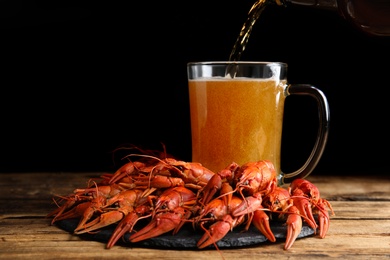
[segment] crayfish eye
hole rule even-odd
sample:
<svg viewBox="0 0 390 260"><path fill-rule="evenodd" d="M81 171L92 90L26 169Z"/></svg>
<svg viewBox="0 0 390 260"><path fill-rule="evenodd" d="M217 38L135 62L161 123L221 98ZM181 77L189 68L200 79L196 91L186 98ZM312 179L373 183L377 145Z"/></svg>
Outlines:
<svg viewBox="0 0 390 260"><path fill-rule="evenodd" d="M214 214L210 212L211 213L206 214L206 216L204 217L214 219L215 217L215 215Z"/></svg>
<svg viewBox="0 0 390 260"><path fill-rule="evenodd" d="M185 168L183 167L185 166L179 165L175 165L174 167L183 172Z"/></svg>

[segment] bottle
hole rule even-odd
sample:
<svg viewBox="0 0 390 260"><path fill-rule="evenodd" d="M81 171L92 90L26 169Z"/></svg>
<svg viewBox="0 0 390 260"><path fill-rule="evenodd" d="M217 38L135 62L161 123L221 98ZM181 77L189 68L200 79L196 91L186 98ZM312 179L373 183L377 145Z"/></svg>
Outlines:
<svg viewBox="0 0 390 260"><path fill-rule="evenodd" d="M275 0L278 5L286 5L290 4L297 5L301 5L337 11L339 15L356 27L367 34L375 36L390 36L390 0Z"/></svg>

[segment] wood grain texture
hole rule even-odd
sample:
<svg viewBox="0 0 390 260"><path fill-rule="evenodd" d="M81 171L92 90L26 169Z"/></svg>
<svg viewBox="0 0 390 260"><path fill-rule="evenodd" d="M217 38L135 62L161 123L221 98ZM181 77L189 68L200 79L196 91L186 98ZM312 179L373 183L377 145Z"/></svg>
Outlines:
<svg viewBox="0 0 390 260"><path fill-rule="evenodd" d="M128 245L124 246L118 245L110 249L105 249L105 244L101 242L85 240L62 230L50 224L50 219L46 218L46 214L56 208L51 199L53 195L65 195L71 193L74 189L85 185L90 178L99 177L99 174L87 173L22 173L16 174L0 174L0 253L0 259L130 259L239 259L320 259L333 258L356 259L379 259L390 258L390 179L383 177L316 176L312 175L307 178L318 186L323 197L328 199L331 203L336 215L331 217L331 223L327 236L323 239L314 236L298 239L289 251L283 250L283 240L272 243L267 242L260 245L247 248L229 249L224 249L219 252L215 249L197 250L183 250L139 248Z"/></svg>

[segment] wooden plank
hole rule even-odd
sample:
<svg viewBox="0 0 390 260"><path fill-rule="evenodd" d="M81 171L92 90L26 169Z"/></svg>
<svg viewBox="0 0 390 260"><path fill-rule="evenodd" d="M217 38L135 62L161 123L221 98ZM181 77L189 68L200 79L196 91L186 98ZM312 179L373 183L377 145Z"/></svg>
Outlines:
<svg viewBox="0 0 390 260"><path fill-rule="evenodd" d="M18 237L18 239L28 240L29 235L30 236L37 238L39 234L44 235L44 238L54 239L61 234L69 234L55 225L51 225L49 220L41 218L39 219L17 218L12 218L10 219L0 219L0 233L4 238L8 237L7 241L12 238L9 237ZM341 219L343 220L331 220L330 224L330 228L328 232L328 236L333 234L352 235L350 234L358 235L367 234L364 236L376 236L389 235L390 225L390 219L382 220L369 220L365 219L349 220ZM72 238L79 238L71 234ZM25 229L28 225L29 229Z"/></svg>
<svg viewBox="0 0 390 260"><path fill-rule="evenodd" d="M318 187L321 193L321 197L331 200L367 200L390 201L390 177L372 175L367 177L359 176L360 177L336 175L328 176L321 175L321 176L311 175L307 178Z"/></svg>
<svg viewBox="0 0 390 260"><path fill-rule="evenodd" d="M23 239L18 238L11 241L5 236L0 244L0 251L11 258L36 257L55 256L58 258L95 258L130 257L135 258L152 259L158 257L158 259L204 259L208 258L217 259L221 259L221 255L215 249L199 250L180 250L166 249L160 250L154 249L136 248L129 246L116 246L111 249L104 249L104 243L93 241L86 241L77 239L73 236L57 234L56 236L45 236L40 234ZM291 249L287 251L283 250L283 241L279 241L275 243L266 243L248 248L241 248L232 250L228 249L220 250L225 259L257 259L255 258L268 259L282 258L297 259L301 258L314 259L328 257L337 258L344 257L349 258L354 257L376 259L382 257L382 259L390 256L390 250L388 246L390 242L390 237L381 235L373 234L369 236L362 234L354 234L352 237L350 232L342 235L335 233L331 229L326 238L322 239L315 237L309 237L297 240ZM333 230L340 228L336 223Z"/></svg>
<svg viewBox="0 0 390 260"><path fill-rule="evenodd" d="M99 176L99 174L87 173L33 173L29 174L25 173L20 173L4 174L4 173L0 175L0 199L23 199L30 198L34 199L39 198L49 198L55 195L66 195L72 193L75 188L86 187L88 180Z"/></svg>
<svg viewBox="0 0 390 260"><path fill-rule="evenodd" d="M105 243L85 240L62 230L55 226L50 225L51 219L45 218L46 214L55 208L51 199L54 194L65 195L70 193L76 188L84 187L89 179L100 176L100 174L88 173L73 174L57 173L37 173L27 174L16 174L0 174L0 235L1 239L0 248L0 259L22 259L31 258L50 259L54 258L71 259L89 258L94 259L110 258L117 259L137 258L148 259L222 259L222 256L227 260L240 258L245 259L309 259L340 258L379 259L390 258L390 192L388 188L390 184L390 178L370 176L366 177L336 176L318 176L312 175L308 178L320 189L322 197L327 198L331 203L336 215L331 217L330 227L327 236L323 239L314 236L298 239L290 250L283 250L283 240L275 243L266 243L248 248L228 249L221 250L222 255L216 249L196 250L187 250L138 248L130 245L123 246L117 245L110 249L105 249Z"/></svg>
<svg viewBox="0 0 390 260"><path fill-rule="evenodd" d="M30 257L49 254L58 256L75 257L102 257L124 256L129 253L134 257L156 257L156 253L162 259L172 258L166 254L172 253L177 257L194 257L203 259L205 251L209 253L208 257L221 257L215 250L188 250L183 251L168 249L162 250L137 248L130 246L122 246L118 245L109 250L104 248L105 244L101 242L83 240L56 227L49 225L46 219L32 219L21 218L19 219L2 219L0 225L0 234L2 238L0 245L0 251L11 257ZM359 254L360 257L390 256L390 237L388 231L390 227L390 220L332 220L328 234L323 240L315 236L297 240L289 251L283 250L283 240L276 243L266 243L248 248L242 248L235 250L223 249L222 253L226 259L233 259L237 257L261 257L265 259L272 259L267 254L277 257L292 257L313 256L346 257Z"/></svg>
<svg viewBox="0 0 390 260"><path fill-rule="evenodd" d="M373 219L382 220L382 219L386 220L390 219L390 201L352 201L354 202L348 201L331 201L331 204L336 215L331 217L333 219Z"/></svg>

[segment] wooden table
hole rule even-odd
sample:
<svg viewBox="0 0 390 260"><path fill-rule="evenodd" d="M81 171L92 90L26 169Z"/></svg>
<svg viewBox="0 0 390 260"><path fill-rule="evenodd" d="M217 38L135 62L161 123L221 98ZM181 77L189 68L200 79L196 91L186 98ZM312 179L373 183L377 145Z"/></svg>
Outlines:
<svg viewBox="0 0 390 260"><path fill-rule="evenodd" d="M46 214L55 208L52 202L52 196L56 194L61 195L69 194L76 188L84 187L89 179L100 176L99 174L83 173L4 173L0 175L0 234L1 238L0 247L0 259L130 259L223 259L260 259L319 259L332 258L349 259L353 258L366 259L390 259L390 177L376 177L372 174L367 174L367 177L335 176L316 176L314 172L308 179L318 186L323 198L330 200L336 215L331 218L330 228L327 236L323 239L313 236L297 239L291 249L283 251L283 241L272 243L264 243L246 248L221 250L221 255L216 249L198 250L182 250L141 248L117 245L110 249L105 249L105 244L101 242L84 240L61 229L54 225L50 225L50 219L46 218Z"/></svg>

